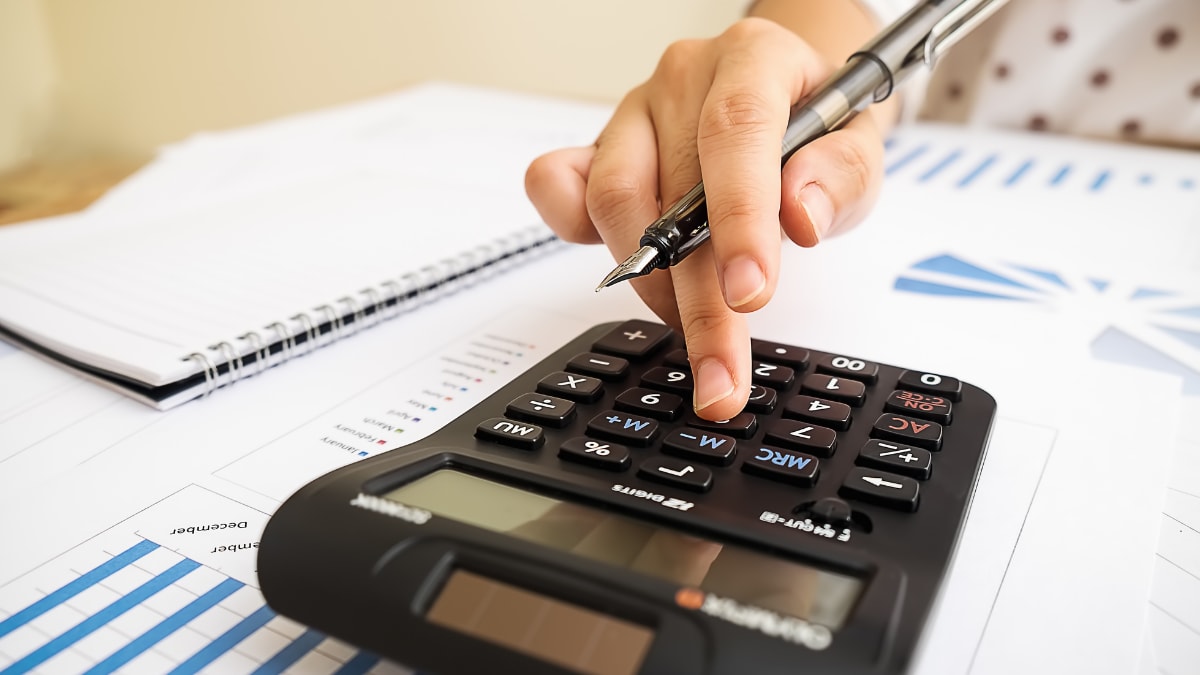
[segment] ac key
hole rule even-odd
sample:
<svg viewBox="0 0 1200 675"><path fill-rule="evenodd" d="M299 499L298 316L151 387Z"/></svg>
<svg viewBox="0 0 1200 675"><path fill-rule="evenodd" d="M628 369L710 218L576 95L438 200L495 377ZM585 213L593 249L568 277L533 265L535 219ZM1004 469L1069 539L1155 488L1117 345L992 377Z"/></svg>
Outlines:
<svg viewBox="0 0 1200 675"><path fill-rule="evenodd" d="M890 439L935 451L940 450L943 433L942 426L934 422L926 421L895 414L885 413L876 420L870 432L871 437Z"/></svg>

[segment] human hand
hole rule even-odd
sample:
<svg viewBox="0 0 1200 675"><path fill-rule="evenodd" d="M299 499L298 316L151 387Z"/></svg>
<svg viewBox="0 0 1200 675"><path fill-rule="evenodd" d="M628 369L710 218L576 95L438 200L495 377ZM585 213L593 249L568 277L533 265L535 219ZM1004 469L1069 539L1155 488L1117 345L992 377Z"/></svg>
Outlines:
<svg viewBox="0 0 1200 675"><path fill-rule="evenodd" d="M730 419L745 406L751 383L749 333L744 315L767 304L777 284L782 230L795 243L808 247L859 222L874 202L881 178L883 130L870 109L842 128L799 149L780 170L780 148L791 105L816 88L833 70L824 58L797 34L771 21L752 18L739 21L717 38L676 42L667 49L650 79L626 95L593 146L559 150L535 159L526 173L526 191L542 218L564 240L577 243L605 243L619 262L635 251L644 228L704 177L711 241L674 267L632 281L637 293L658 316L684 334L695 381L693 405L699 415L712 420Z"/></svg>

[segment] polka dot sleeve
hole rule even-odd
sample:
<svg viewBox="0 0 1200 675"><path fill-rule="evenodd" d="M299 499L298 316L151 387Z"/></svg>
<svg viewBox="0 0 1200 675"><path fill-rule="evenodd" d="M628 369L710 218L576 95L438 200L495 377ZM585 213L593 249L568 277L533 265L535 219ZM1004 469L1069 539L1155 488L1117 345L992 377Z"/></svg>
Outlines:
<svg viewBox="0 0 1200 675"><path fill-rule="evenodd" d="M1200 2L1189 0L1013 0L986 25L954 48L939 64L925 95L920 116L927 119L1200 148Z"/></svg>

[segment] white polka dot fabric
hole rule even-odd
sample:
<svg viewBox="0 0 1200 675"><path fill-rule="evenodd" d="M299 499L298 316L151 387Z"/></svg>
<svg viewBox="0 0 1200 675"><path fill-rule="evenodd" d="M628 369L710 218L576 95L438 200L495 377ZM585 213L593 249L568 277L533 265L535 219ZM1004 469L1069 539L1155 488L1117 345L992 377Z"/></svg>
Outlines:
<svg viewBox="0 0 1200 675"><path fill-rule="evenodd" d="M976 125L1036 130L1100 138L1200 148L1200 0L1012 0L991 19L957 45L938 64L931 78L909 89L909 108L918 118ZM888 21L905 9L893 0L861 0Z"/></svg>
<svg viewBox="0 0 1200 675"><path fill-rule="evenodd" d="M1012 0L990 23L955 47L934 70L918 117L974 124L1055 132L1092 137L1200 148L1200 0Z"/></svg>

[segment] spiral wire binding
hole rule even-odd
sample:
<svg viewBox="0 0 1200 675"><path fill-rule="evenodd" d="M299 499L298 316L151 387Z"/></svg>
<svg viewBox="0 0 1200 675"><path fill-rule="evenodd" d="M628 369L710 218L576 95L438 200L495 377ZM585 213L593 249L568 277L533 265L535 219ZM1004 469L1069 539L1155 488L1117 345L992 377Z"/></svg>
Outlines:
<svg viewBox="0 0 1200 675"><path fill-rule="evenodd" d="M350 316L353 316L352 332L356 332L364 326L365 318L365 313L362 309L360 304L351 296L344 296L338 300L338 303L344 304L351 308Z"/></svg>
<svg viewBox="0 0 1200 675"><path fill-rule="evenodd" d="M403 302L398 308L398 313L404 313L421 304L422 294L426 291L421 284L421 279L419 273L411 272L404 275L399 279L404 283L403 290Z"/></svg>
<svg viewBox="0 0 1200 675"><path fill-rule="evenodd" d="M401 301L401 295L402 291L397 281L390 279L382 283L380 288L384 289L383 298L381 301L382 305L376 305L377 309L377 313L382 312L384 319L391 319L399 313L397 307Z"/></svg>
<svg viewBox="0 0 1200 675"><path fill-rule="evenodd" d="M217 389L290 360L355 333L362 329L395 317L502 273L523 261L535 251L542 251L562 244L539 224L508 236L500 237L434 264L363 289L355 295L349 295L292 316L289 321L299 325L298 332L282 320L267 324L263 330L271 332L273 339L267 340L257 331L246 332L234 341L244 343L242 351L233 342L223 341L208 347L207 352L220 354L220 363L215 363L206 352L194 352L182 360L197 362L204 376L203 396L207 396ZM306 347L301 350L296 338L304 334ZM325 322L329 325L327 338L323 343L322 328ZM250 369L245 360L252 355L256 368ZM222 366L225 370L225 384L220 383ZM319 315L323 321L314 320L314 315Z"/></svg>
<svg viewBox="0 0 1200 675"><path fill-rule="evenodd" d="M227 371L228 379L228 384L232 384L241 378L239 374L243 367L242 358L237 352L233 345L226 341L223 341L215 346L221 353L225 361L228 365Z"/></svg>
<svg viewBox="0 0 1200 675"><path fill-rule="evenodd" d="M206 354L199 352L194 352L188 356L186 360L197 360L203 370L205 381L204 390L201 396L206 397L210 395L216 388L215 384L217 376L217 371L215 366L211 360Z"/></svg>
<svg viewBox="0 0 1200 675"><path fill-rule="evenodd" d="M361 320L357 317L361 316L364 327L376 325L380 321L382 310L380 309L383 297L374 287L368 287L359 292L367 297L367 302L356 315L356 325ZM367 309L372 307L376 308L374 312L367 314Z"/></svg>
<svg viewBox="0 0 1200 675"><path fill-rule="evenodd" d="M281 352L282 359L280 363L291 360L295 346L294 338L287 328L282 322L277 321L267 326L280 336Z"/></svg>
<svg viewBox="0 0 1200 675"><path fill-rule="evenodd" d="M342 315L338 313L336 309L328 303L315 308L324 315L330 326L330 342L338 341L343 336L343 322Z"/></svg>
<svg viewBox="0 0 1200 675"><path fill-rule="evenodd" d="M255 356L255 374L259 374L263 372L268 368L269 348L264 341L259 333L255 331L251 331L241 336L241 339L250 343L252 351Z"/></svg>
<svg viewBox="0 0 1200 675"><path fill-rule="evenodd" d="M304 354L310 353L318 347L317 343L319 331L318 327L307 313L300 313L290 318L301 323L306 337L304 344L306 345Z"/></svg>

